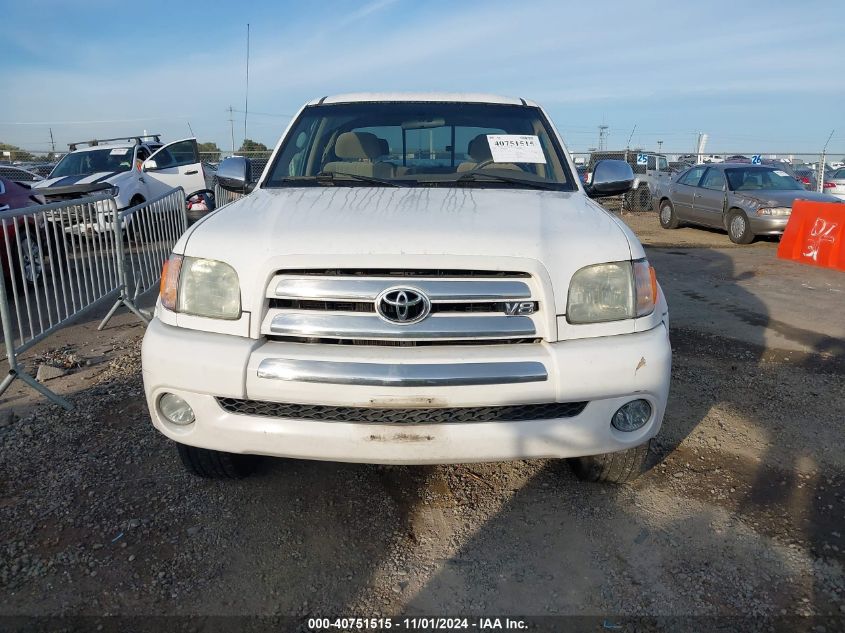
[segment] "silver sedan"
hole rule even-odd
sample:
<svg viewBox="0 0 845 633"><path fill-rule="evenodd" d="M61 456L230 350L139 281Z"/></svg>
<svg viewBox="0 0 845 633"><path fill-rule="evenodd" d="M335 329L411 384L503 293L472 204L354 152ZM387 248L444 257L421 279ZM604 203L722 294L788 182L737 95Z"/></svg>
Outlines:
<svg viewBox="0 0 845 633"><path fill-rule="evenodd" d="M826 179L826 183L830 183L833 185L827 192L845 201L845 168L840 168L836 170Z"/></svg>
<svg viewBox="0 0 845 633"><path fill-rule="evenodd" d="M732 242L739 244L749 244L757 235L781 235L790 217L793 202L797 199L813 200L827 202L843 202L834 196L807 191L788 173L775 167L737 163L696 165L677 175L663 192L659 192L658 207L661 226L667 229L674 229L685 223L726 230Z"/></svg>

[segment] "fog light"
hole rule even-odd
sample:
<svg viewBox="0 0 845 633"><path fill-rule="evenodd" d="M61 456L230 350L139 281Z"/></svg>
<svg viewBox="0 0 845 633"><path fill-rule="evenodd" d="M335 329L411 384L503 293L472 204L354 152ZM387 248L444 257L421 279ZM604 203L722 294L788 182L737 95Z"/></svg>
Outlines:
<svg viewBox="0 0 845 633"><path fill-rule="evenodd" d="M639 399L627 403L618 409L611 419L612 426L621 431L626 432L632 432L644 426L651 416L652 408L648 401Z"/></svg>
<svg viewBox="0 0 845 633"><path fill-rule="evenodd" d="M170 393L166 393L159 398L158 407L162 415L170 422L177 425L187 425L193 423L195 419L194 413L189 404L183 399L177 395Z"/></svg>

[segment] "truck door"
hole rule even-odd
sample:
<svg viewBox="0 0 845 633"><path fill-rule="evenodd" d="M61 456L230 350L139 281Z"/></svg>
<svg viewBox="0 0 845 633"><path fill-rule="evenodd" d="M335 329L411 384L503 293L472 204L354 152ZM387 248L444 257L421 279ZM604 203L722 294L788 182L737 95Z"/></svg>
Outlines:
<svg viewBox="0 0 845 633"><path fill-rule="evenodd" d="M192 138L178 141L166 145L157 150L144 164L143 169L152 198L159 196L176 187L183 187L186 196L207 188L202 165L200 161L196 140Z"/></svg>

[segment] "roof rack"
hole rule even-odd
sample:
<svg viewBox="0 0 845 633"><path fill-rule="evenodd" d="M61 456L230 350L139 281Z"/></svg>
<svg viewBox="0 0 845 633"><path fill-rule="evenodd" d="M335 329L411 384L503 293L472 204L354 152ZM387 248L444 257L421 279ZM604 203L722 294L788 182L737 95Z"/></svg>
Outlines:
<svg viewBox="0 0 845 633"><path fill-rule="evenodd" d="M133 141L137 144L141 144L143 139L154 139L154 141L160 143L160 138L161 134L146 134L142 135L137 135L123 136L105 139L93 139L89 141L83 141L71 143L68 144L70 151L75 151L79 145L87 145L90 147L98 146L99 144L114 141Z"/></svg>

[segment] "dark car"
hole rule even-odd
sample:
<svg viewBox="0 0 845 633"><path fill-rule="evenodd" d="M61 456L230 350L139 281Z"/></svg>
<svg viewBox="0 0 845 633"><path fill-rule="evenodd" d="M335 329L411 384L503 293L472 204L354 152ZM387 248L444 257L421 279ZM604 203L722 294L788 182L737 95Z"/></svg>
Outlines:
<svg viewBox="0 0 845 633"><path fill-rule="evenodd" d="M33 205L41 204L42 200L29 189L10 180L0 177L0 230L5 237L4 241L0 242L0 261L8 292L11 288L13 274L17 283L24 281L31 285L38 283L43 275L43 259L39 243L44 244L44 236L35 217L18 218L4 217L10 215L9 211ZM11 251L11 263L8 255ZM5 244L9 245L8 252Z"/></svg>
<svg viewBox="0 0 845 633"><path fill-rule="evenodd" d="M798 199L832 202L840 202L835 196L804 190L791 174L779 168L743 163L699 164L683 172L673 180L658 202L660 224L663 228L672 229L686 223L726 230L732 242L747 245L758 235L781 235L790 217L793 202Z"/></svg>

